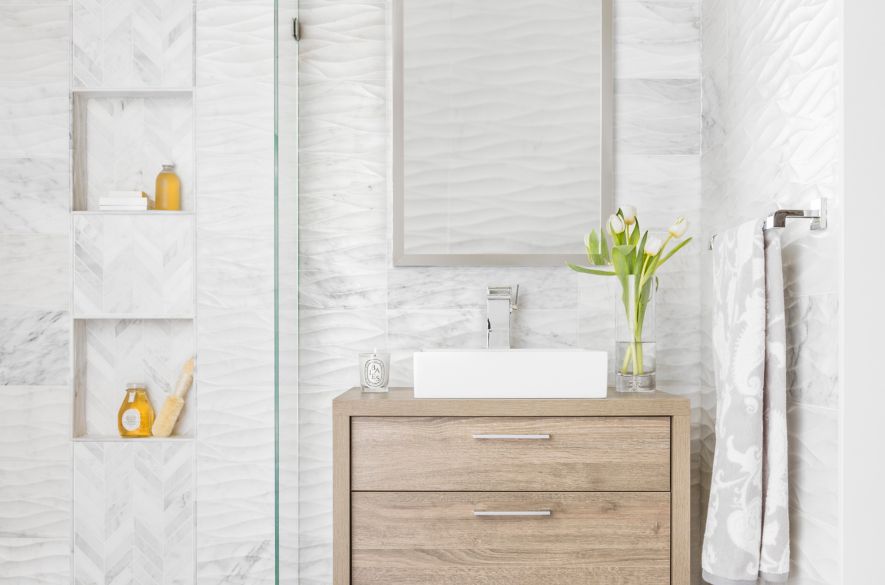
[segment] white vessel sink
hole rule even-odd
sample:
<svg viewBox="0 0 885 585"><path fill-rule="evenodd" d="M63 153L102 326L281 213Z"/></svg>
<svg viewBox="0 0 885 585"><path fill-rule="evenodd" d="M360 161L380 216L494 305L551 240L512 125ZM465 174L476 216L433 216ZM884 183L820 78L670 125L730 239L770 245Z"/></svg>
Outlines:
<svg viewBox="0 0 885 585"><path fill-rule="evenodd" d="M603 351L510 349L512 350L433 350L414 353L414 397L419 398L604 398L607 393L607 353Z"/></svg>

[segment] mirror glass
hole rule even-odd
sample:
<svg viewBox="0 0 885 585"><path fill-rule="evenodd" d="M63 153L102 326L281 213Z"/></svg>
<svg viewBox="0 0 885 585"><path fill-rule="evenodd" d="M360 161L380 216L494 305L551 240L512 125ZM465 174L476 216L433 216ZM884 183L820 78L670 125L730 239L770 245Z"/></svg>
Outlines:
<svg viewBox="0 0 885 585"><path fill-rule="evenodd" d="M610 198L611 148L611 26L610 3L600 0L557 0L540 4L535 0L399 0L395 9L394 120L395 258L398 265L553 264L575 255L582 256L582 235L598 224Z"/></svg>

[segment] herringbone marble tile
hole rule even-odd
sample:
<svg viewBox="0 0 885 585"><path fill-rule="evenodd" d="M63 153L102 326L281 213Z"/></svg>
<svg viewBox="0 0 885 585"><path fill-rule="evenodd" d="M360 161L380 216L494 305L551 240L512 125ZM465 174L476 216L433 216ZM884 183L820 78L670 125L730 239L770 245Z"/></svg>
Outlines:
<svg viewBox="0 0 885 585"><path fill-rule="evenodd" d="M188 87L192 85L193 73L193 2L176 0L75 0L73 4L74 29L73 52L74 87L98 88L139 87Z"/></svg>
<svg viewBox="0 0 885 585"><path fill-rule="evenodd" d="M125 583L172 585L194 583L193 551L194 541L193 445L189 443L135 443L79 443L74 446L74 581L79 585L115 585Z"/></svg>
<svg viewBox="0 0 885 585"><path fill-rule="evenodd" d="M75 242L74 277L74 312L79 316L99 313L169 315L187 315L193 313L194 293L193 246L193 216L155 215L129 216L125 215L99 216L75 216L74 226Z"/></svg>

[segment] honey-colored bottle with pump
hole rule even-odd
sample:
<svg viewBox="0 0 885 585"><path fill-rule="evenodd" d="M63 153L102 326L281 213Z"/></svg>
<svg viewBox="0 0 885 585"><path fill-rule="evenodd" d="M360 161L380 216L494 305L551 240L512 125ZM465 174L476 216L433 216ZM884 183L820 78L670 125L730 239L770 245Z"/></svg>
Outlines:
<svg viewBox="0 0 885 585"><path fill-rule="evenodd" d="M161 171L157 176L156 180L155 199L155 209L160 210L181 210L181 183L179 178L175 172L175 164L164 164Z"/></svg>
<svg viewBox="0 0 885 585"><path fill-rule="evenodd" d="M136 383L127 384L126 394L118 412L118 429L121 437L127 438L150 437L154 418L154 411L144 384Z"/></svg>

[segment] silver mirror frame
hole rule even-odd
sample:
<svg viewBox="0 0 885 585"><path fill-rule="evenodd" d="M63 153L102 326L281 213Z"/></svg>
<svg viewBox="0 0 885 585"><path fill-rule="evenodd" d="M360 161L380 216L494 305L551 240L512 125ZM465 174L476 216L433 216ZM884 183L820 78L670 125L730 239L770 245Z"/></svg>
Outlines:
<svg viewBox="0 0 885 585"><path fill-rule="evenodd" d="M507 254L406 254L405 249L404 135L404 94L403 71L404 62L403 43L404 34L403 5L407 0L392 0L392 49L393 59L392 92L392 126L393 134L392 157L393 213L393 265L398 266L560 266L566 262L581 263L587 262L585 254ZM601 34L600 93L600 217L602 223L614 211L613 176L613 23L612 0L588 0L601 2L602 21Z"/></svg>

